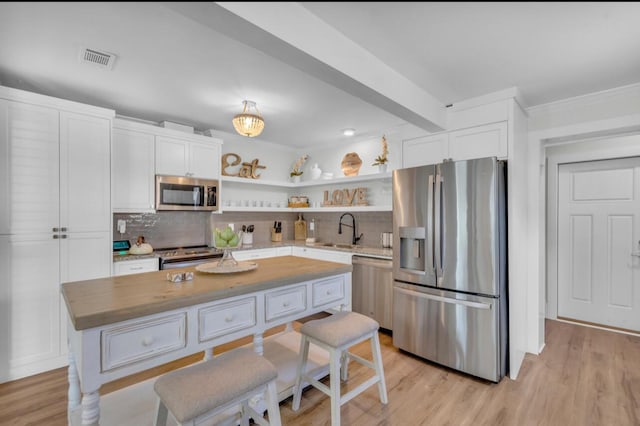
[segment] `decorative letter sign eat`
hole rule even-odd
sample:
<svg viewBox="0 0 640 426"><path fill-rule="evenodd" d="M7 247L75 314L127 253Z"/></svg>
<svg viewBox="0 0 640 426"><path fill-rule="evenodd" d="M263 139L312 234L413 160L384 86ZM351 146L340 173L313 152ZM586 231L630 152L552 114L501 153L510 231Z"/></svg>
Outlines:
<svg viewBox="0 0 640 426"><path fill-rule="evenodd" d="M256 179L260 178L260 175L256 174L257 169L264 169L267 167L258 164L259 159L255 159L250 163L243 162L239 172L235 174L231 174L226 171L226 168L230 166L235 166L240 164L241 160L240 156L234 153L227 153L222 156L222 168L221 174L225 176L235 176L243 178L247 178ZM227 160L228 157L233 157L235 158L230 164Z"/></svg>

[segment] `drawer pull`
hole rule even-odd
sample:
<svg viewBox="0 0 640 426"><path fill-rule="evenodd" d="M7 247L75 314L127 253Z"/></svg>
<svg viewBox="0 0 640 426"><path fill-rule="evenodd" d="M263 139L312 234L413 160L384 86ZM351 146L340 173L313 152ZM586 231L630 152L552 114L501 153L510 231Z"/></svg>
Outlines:
<svg viewBox="0 0 640 426"><path fill-rule="evenodd" d="M326 295L331 295L332 294L331 290L327 290L326 293Z"/></svg>
<svg viewBox="0 0 640 426"><path fill-rule="evenodd" d="M154 341L154 338L151 336L147 336L149 337L145 337L142 341L143 346L148 347L146 346L150 346Z"/></svg>
<svg viewBox="0 0 640 426"><path fill-rule="evenodd" d="M225 321L228 323L232 322L234 318L233 315L228 315L230 316L225 317Z"/></svg>
<svg viewBox="0 0 640 426"><path fill-rule="evenodd" d="M287 307L291 304L290 303L289 301L285 301L283 304L283 307Z"/></svg>
<svg viewBox="0 0 640 426"><path fill-rule="evenodd" d="M130 270L140 270L144 268L142 266L138 266L136 267L130 267Z"/></svg>

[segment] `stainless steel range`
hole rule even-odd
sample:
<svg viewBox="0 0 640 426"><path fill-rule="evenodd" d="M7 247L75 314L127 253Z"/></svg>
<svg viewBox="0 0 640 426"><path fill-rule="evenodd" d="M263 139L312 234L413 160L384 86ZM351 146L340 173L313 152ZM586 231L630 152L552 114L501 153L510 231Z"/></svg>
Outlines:
<svg viewBox="0 0 640 426"><path fill-rule="evenodd" d="M202 263L210 262L217 258L221 258L223 255L223 251L218 249L206 246L194 246L190 247L170 248L157 250L159 257L159 270L174 269L189 267Z"/></svg>

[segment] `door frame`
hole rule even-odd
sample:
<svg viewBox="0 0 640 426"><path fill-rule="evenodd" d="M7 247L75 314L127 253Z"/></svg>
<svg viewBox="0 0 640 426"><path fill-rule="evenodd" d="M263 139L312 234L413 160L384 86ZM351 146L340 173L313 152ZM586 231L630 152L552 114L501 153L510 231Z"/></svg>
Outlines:
<svg viewBox="0 0 640 426"><path fill-rule="evenodd" d="M547 165L546 204L547 208L546 215L547 220L546 233L546 318L557 319L558 311L558 241L557 237L558 227L558 204L559 166L563 164L627 158L632 157L640 157L640 132L621 136L609 136L571 141L566 143L551 145L544 147ZM579 147L579 153L570 151Z"/></svg>

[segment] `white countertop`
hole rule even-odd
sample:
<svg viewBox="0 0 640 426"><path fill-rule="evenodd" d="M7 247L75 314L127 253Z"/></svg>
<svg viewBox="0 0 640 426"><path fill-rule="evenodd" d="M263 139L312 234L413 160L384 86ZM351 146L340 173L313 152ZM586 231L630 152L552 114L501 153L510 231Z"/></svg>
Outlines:
<svg viewBox="0 0 640 426"><path fill-rule="evenodd" d="M353 247L341 246L326 246L327 242L306 243L305 241L289 240L281 242L272 242L256 243L251 245L247 245L234 249L234 251L245 250L264 249L278 247L306 247L334 251L348 252L355 255L373 257L387 259L392 259L393 255L393 250L389 248L358 246ZM137 255L129 254L123 255L113 254L113 262L136 260L150 258L158 258L159 254L162 250L148 254L142 255Z"/></svg>

